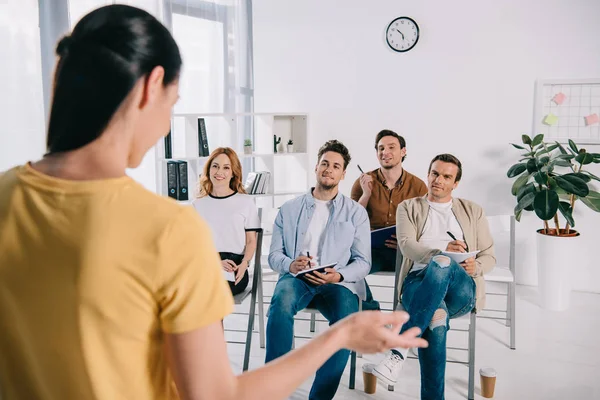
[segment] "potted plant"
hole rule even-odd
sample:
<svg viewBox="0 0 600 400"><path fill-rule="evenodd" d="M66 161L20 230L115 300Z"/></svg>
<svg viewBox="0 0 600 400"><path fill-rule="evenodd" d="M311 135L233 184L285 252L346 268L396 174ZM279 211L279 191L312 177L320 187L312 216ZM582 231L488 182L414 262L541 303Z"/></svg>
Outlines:
<svg viewBox="0 0 600 400"><path fill-rule="evenodd" d="M543 221L543 228L538 229L536 237L537 247L538 278L541 297L541 305L545 308L558 311L568 309L571 286L569 277L572 272L568 267L572 264L573 255L577 254L577 239L580 234L574 230L575 224L573 211L578 200L594 211L600 212L600 192L593 190L593 181L600 181L598 177L588 171L584 170L584 166L593 163L600 163L600 154L587 152L586 149L580 148L570 139L566 147L558 143L545 143L542 133L533 137L522 135L523 145L510 144L523 152L518 163L510 167L506 174L510 178L516 178L512 186L511 192L516 198L517 203L514 210L515 218L519 221L523 211L534 211L537 217Z"/></svg>
<svg viewBox="0 0 600 400"><path fill-rule="evenodd" d="M244 154L252 154L252 140L250 139L245 139L244 142Z"/></svg>
<svg viewBox="0 0 600 400"><path fill-rule="evenodd" d="M292 139L289 139L287 145L287 152L289 153L293 153L294 151L294 144Z"/></svg>

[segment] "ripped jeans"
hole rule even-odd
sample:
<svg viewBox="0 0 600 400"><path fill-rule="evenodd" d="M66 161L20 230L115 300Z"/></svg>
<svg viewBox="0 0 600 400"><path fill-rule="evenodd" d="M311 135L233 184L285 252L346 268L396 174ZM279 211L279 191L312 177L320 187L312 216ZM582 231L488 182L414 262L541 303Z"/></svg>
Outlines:
<svg viewBox="0 0 600 400"><path fill-rule="evenodd" d="M446 359L446 335L449 328L449 319L459 317L470 312L475 307L475 282L460 265L444 256L439 255L433 257L431 261L424 269L409 273L404 281L402 289L402 306L410 315L410 319L402 328L401 333L415 326L420 328L422 333L421 337L428 341L430 347L423 349L419 349L419 356L421 375L421 399L444 400L444 390ZM437 324L431 329L433 315L445 315L445 323Z"/></svg>

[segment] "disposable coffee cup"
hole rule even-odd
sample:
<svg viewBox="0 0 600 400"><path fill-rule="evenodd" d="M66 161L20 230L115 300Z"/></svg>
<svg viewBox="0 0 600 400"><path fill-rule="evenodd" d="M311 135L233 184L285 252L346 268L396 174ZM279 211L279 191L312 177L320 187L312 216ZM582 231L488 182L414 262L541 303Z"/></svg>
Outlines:
<svg viewBox="0 0 600 400"><path fill-rule="evenodd" d="M482 397L487 398L493 398L494 394L496 379L497 374L495 369L491 367L484 367L480 369L481 389L481 393Z"/></svg>
<svg viewBox="0 0 600 400"><path fill-rule="evenodd" d="M377 379L375 375L372 374L373 370L374 364L366 364L362 366L363 372L364 393L368 394L373 394L376 392L377 384Z"/></svg>

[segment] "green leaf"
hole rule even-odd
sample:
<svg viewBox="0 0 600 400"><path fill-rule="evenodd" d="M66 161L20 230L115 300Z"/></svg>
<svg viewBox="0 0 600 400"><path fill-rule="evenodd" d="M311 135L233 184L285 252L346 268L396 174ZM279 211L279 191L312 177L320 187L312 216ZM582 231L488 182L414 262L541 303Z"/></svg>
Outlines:
<svg viewBox="0 0 600 400"><path fill-rule="evenodd" d="M517 205L514 210L515 214L520 211L529 207L533 204L536 194L535 192L531 192L529 193L528 193L519 200Z"/></svg>
<svg viewBox="0 0 600 400"><path fill-rule="evenodd" d="M574 140L569 139L568 142L569 146L574 153L579 153L579 151L576 145L573 141Z"/></svg>
<svg viewBox="0 0 600 400"><path fill-rule="evenodd" d="M534 147L542 143L542 141L544 136L543 134L539 134L535 136L532 141L532 146Z"/></svg>
<svg viewBox="0 0 600 400"><path fill-rule="evenodd" d="M531 138L527 135L523 134L525 135L522 135L522 142L527 145L531 145L532 143L532 142Z"/></svg>
<svg viewBox="0 0 600 400"><path fill-rule="evenodd" d="M531 175L527 173L522 175L518 178L515 181L511 189L511 194L516 195L519 189L526 184L530 176Z"/></svg>
<svg viewBox="0 0 600 400"><path fill-rule="evenodd" d="M555 179L558 186L566 191L566 192L574 194L578 196L583 197L587 196L589 192L589 189L585 181L574 174L566 174L562 176L556 176Z"/></svg>
<svg viewBox="0 0 600 400"><path fill-rule="evenodd" d="M507 173L507 175L510 179L517 176L524 172L527 168L525 163L521 163L511 166Z"/></svg>
<svg viewBox="0 0 600 400"><path fill-rule="evenodd" d="M522 214L522 210L519 211L515 213L515 217L516 221L520 222L520 219Z"/></svg>
<svg viewBox="0 0 600 400"><path fill-rule="evenodd" d="M533 193L534 195L537 191L533 181L532 183L528 183L528 184L521 187L517 193L516 198L517 196L517 202L521 201L523 197L529 193ZM523 208L527 211L533 211L533 205L531 204Z"/></svg>
<svg viewBox="0 0 600 400"><path fill-rule="evenodd" d="M533 182L531 182L521 187L518 191L516 195L517 199L518 202L521 198L528 193L534 193L536 192L536 188Z"/></svg>
<svg viewBox="0 0 600 400"><path fill-rule="evenodd" d="M540 185L548 186L548 175L545 173L540 171L536 173L535 172L534 177L535 181Z"/></svg>
<svg viewBox="0 0 600 400"><path fill-rule="evenodd" d="M581 179L586 183L591 181L591 177L583 173L579 172L580 173L575 173L569 174L567 175L572 175L577 177Z"/></svg>
<svg viewBox="0 0 600 400"><path fill-rule="evenodd" d="M571 227L575 227L575 222L572 215L572 211L571 207L569 203L564 201L560 201L558 207L559 210Z"/></svg>
<svg viewBox="0 0 600 400"><path fill-rule="evenodd" d="M536 172L538 169L537 164L535 159L531 159L527 161L526 166L527 171L530 173Z"/></svg>
<svg viewBox="0 0 600 400"><path fill-rule="evenodd" d="M575 158L575 162L576 161L581 164L584 165L592 163L594 160L594 158L592 154L584 152L580 152Z"/></svg>
<svg viewBox="0 0 600 400"><path fill-rule="evenodd" d="M564 147L559 142L555 142L555 143L558 147L562 155L563 154L568 154Z"/></svg>
<svg viewBox="0 0 600 400"><path fill-rule="evenodd" d="M595 191L590 191L588 195L588 196L580 198L582 202L588 206L589 208L593 210L593 211L600 212L600 193Z"/></svg>
<svg viewBox="0 0 600 400"><path fill-rule="evenodd" d="M518 149L522 150L526 150L526 148L519 145L518 145L511 143L509 143L513 146Z"/></svg>
<svg viewBox="0 0 600 400"><path fill-rule="evenodd" d="M571 160L571 159L575 158L575 156L571 154L561 154L555 157L555 159Z"/></svg>
<svg viewBox="0 0 600 400"><path fill-rule="evenodd" d="M550 159L548 156L543 156L537 160L537 164L538 170L540 169L544 166L548 164Z"/></svg>
<svg viewBox="0 0 600 400"><path fill-rule="evenodd" d="M535 155L539 156L544 154L549 153L558 148L558 144L555 144L548 146L540 151Z"/></svg>
<svg viewBox="0 0 600 400"><path fill-rule="evenodd" d="M580 173L586 174L592 179L599 181L600 181L600 178L597 176L587 171L583 171Z"/></svg>
<svg viewBox="0 0 600 400"><path fill-rule="evenodd" d="M554 166L567 167L567 168L572 166L572 164L568 161L558 159L558 160L553 161L553 164Z"/></svg>
<svg viewBox="0 0 600 400"><path fill-rule="evenodd" d="M553 218L557 211L559 202L559 198L555 191L548 190L544 189L537 193L534 200L534 209L536 214L540 219L545 220L549 220Z"/></svg>

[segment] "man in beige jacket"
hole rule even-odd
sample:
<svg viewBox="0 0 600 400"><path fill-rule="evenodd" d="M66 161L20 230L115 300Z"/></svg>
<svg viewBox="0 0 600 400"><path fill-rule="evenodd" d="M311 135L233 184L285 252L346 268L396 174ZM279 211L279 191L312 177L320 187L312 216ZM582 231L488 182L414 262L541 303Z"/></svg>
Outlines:
<svg viewBox="0 0 600 400"><path fill-rule="evenodd" d="M482 207L465 199L452 198L452 191L457 187L462 175L462 166L457 158L449 154L443 154L435 157L430 164L428 174L428 192L426 196L406 200L399 205L396 218L398 243L403 256L400 281L401 305L410 313L410 320L402 329L418 326L423 333L422 337L430 343L428 348L419 350L421 374L421 399L443 399L446 361L446 335L449 325L449 320L483 307L485 299L485 285L483 274L489 272L495 265L493 242ZM407 349L397 349L391 351L382 362L374 367L374 374L387 384L395 384L407 354ZM461 253L479 251L474 257L470 257L459 264L441 252Z"/></svg>

